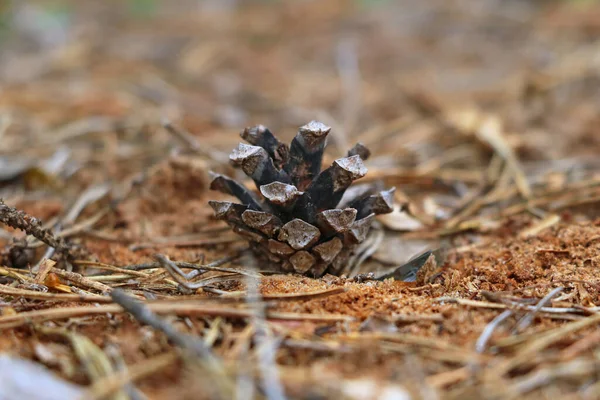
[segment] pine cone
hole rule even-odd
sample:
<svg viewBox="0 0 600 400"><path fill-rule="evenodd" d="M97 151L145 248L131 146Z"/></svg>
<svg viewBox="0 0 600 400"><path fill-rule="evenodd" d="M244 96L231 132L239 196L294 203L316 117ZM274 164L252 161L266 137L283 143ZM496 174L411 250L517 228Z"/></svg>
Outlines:
<svg viewBox="0 0 600 400"><path fill-rule="evenodd" d="M263 125L245 129L240 136L250 144L240 143L230 156L231 161L253 179L261 196L249 190L243 185L224 175L214 174L210 188L237 197L243 204L215 201L209 202L217 218L226 221L236 233L248 240L257 257L277 265L283 272L294 272L318 277L327 272L336 275L341 273L358 245L366 239L376 214L392 212L394 188L376 193L368 190L348 201L344 200L346 207L338 208L344 194L354 181L364 176L368 172L362 162L371 154L360 142L349 151L347 157L335 160L329 168L320 171L326 138L331 128L317 121L313 121L300 128L290 147L280 141Z"/></svg>

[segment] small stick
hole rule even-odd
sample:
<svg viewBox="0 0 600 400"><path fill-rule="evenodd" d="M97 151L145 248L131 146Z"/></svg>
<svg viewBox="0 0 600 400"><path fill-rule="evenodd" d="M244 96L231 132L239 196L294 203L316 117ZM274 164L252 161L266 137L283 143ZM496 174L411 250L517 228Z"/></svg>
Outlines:
<svg viewBox="0 0 600 400"><path fill-rule="evenodd" d="M78 273L71 272L52 267L50 271L76 284L94 289L103 293L107 293L112 291L112 288L99 282L96 282L89 279Z"/></svg>
<svg viewBox="0 0 600 400"><path fill-rule="evenodd" d="M537 222L531 226L523 230L518 234L519 238L525 238L534 237L538 235L542 231L554 225L555 225L561 221L561 217L556 214L550 214L538 222Z"/></svg>
<svg viewBox="0 0 600 400"><path fill-rule="evenodd" d="M114 376L114 374L119 372L126 373L128 368L120 349L117 344L109 343L105 348L106 355L110 361L114 366L114 373L105 375L100 377L93 382L92 385L99 380L102 380L108 376ZM149 400L133 383L128 383L122 386L123 392L122 396L131 400Z"/></svg>
<svg viewBox="0 0 600 400"><path fill-rule="evenodd" d="M55 236L49 229L44 229L40 220L28 214L21 210L8 206L0 198L0 222L13 228L21 230L43 242L49 246L66 255L70 256L71 247L67 244L63 238Z"/></svg>
<svg viewBox="0 0 600 400"><path fill-rule="evenodd" d="M34 279L30 277L21 274L22 270L18 272L15 271L11 269L7 268L0 267L0 276L4 276L16 279L20 282L35 283Z"/></svg>
<svg viewBox="0 0 600 400"><path fill-rule="evenodd" d="M108 194L110 190L110 186L106 184L96 185L89 187L81 193L70 208L70 209L62 220L62 224L66 224L68 225L73 224L81 213L88 205L93 203L99 200Z"/></svg>
<svg viewBox="0 0 600 400"><path fill-rule="evenodd" d="M120 268L115 266L99 262L94 261L82 260L74 260L72 264L82 267L94 267L99 269L106 270L117 273L125 274L133 276L142 277L149 277L150 274L138 271L131 269Z"/></svg>
<svg viewBox="0 0 600 400"><path fill-rule="evenodd" d="M63 229L59 232L57 234L58 237L64 237L64 238L76 235L77 234L83 232L87 233L87 230L91 229L95 224L109 212L112 209L108 206L101 209L101 210L90 217L67 228Z"/></svg>
<svg viewBox="0 0 600 400"><path fill-rule="evenodd" d="M233 273L238 273L242 275L246 275L252 277L260 277L259 273L243 269L221 267L221 265L231 262L241 257L247 249L243 249L236 254L226 257L220 259L208 264L200 264L178 261L172 261L178 268L186 268L198 270L204 272L209 271L213 271ZM153 269L160 268L162 265L158 262L154 262L152 263L135 264L122 267L125 270L133 270L138 271L148 269Z"/></svg>
<svg viewBox="0 0 600 400"><path fill-rule="evenodd" d="M196 290L204 286L220 282L231 280L242 275L235 273L211 277L202 280L198 282L191 282L188 280L192 279L200 274L199 270L195 270L187 274L180 269L170 260L165 256L160 254L156 254L155 257L177 283L186 289L191 290Z"/></svg>
<svg viewBox="0 0 600 400"><path fill-rule="evenodd" d="M39 267L35 277L35 281L37 284L41 284L43 285L49 272L50 272L51 268L55 266L56 262L52 260L46 258L42 258L39 263Z"/></svg>
<svg viewBox="0 0 600 400"><path fill-rule="evenodd" d="M214 289L204 288L205 291L221 295L220 296L219 300L244 301L245 302L270 301L290 301L314 299L327 297L338 294L344 293L348 290L342 286L334 288L309 292L301 293L266 294L255 296L250 296L245 292L233 292L218 291Z"/></svg>

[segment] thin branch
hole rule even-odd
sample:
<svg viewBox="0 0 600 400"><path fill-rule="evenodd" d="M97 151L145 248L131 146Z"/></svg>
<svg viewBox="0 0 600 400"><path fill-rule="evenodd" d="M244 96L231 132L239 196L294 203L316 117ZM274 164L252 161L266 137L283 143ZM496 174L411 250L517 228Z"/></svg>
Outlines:
<svg viewBox="0 0 600 400"><path fill-rule="evenodd" d="M24 212L13 207L7 206L0 198L0 222L11 227L25 232L25 233L34 237L60 252L68 256L70 256L72 249L62 237L58 237L52 233L49 229L44 229L40 220Z"/></svg>

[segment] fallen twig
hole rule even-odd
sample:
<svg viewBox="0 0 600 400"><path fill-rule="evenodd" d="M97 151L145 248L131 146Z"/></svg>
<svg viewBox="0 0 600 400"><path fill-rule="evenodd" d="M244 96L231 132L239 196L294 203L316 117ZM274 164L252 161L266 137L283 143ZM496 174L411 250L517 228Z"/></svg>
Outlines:
<svg viewBox="0 0 600 400"><path fill-rule="evenodd" d="M21 230L43 242L57 251L71 257L72 247L67 244L63 238L55 235L48 229L44 229L40 220L34 217L29 215L23 211L6 205L1 199L0 202L0 222L13 228Z"/></svg>
<svg viewBox="0 0 600 400"><path fill-rule="evenodd" d="M96 282L78 273L68 271L59 269L52 267L50 271L65 279L66 279L78 285L84 286L98 291L102 293L108 293L112 291L111 287L106 285L99 282Z"/></svg>

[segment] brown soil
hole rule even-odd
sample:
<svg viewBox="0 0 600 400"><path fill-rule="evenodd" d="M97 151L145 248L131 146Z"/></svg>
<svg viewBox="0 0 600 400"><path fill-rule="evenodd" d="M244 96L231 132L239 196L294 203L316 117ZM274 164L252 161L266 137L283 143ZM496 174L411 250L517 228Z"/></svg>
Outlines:
<svg viewBox="0 0 600 400"><path fill-rule="evenodd" d="M288 141L297 127L311 119L322 119L334 128L327 155L331 161L358 139L373 151L370 177L398 187L418 224L385 230L384 244L364 270L392 269L412 257L411 243L450 248L445 258L417 282L264 274L258 287L262 295L304 294L343 287L341 294L297 300L276 299L262 303L267 309L266 329L277 348L274 357L282 384L289 398L374 398L386 391L406 390L416 398L596 398L600 394L597 323L570 330L573 325L596 317L600 303L600 214L597 73L593 66L600 8L596 2L507 1L501 5L478 1L380 2L342 0L327 2L252 2L231 6L207 6L197 13L191 1L175 5L158 2L101 2L59 1L56 9L39 2L3 10L11 28L0 31L7 44L0 51L0 161L32 160L28 167L0 181L0 195L6 203L52 224L60 224L84 189L108 184L110 194L89 204L63 230L100 215L98 219L68 238L86 250L86 260L122 267L153 261L157 252L175 261L215 261L245 246L216 219L206 201L226 197L208 191L208 170L237 174L218 157L235 146L240 128L262 122ZM88 315L3 327L11 317L25 312L91 305L82 301L57 302L0 294L0 351L32 359L80 386L104 381L85 372L82 361L64 335L43 333L45 327L86 336L103 352L114 346L130 371L175 348L165 335L125 314ZM258 394L265 395L260 366L260 320L228 316L168 315L164 318L181 332L211 340L210 349L227 367L226 379L252 378ZM183 357L134 381L147 398L214 398L219 391L204 367ZM246 305L224 301L222 291L244 293L250 289L242 278L214 285L191 294L180 291L166 272L156 269L151 278L99 279L103 283L153 300L196 300L242 310ZM191 133L200 151L167 133L159 123L164 115ZM3 267L11 267L14 239L23 234L8 228L1 237ZM34 10L51 23L45 38L29 23L13 16ZM506 309L513 313L495 328L481 354L475 348L489 324ZM2 268L1 287L40 290L26 280L19 280ZM68 149L68 161L58 171L39 165L62 149ZM99 292L55 275L73 294ZM496 119L502 122L499 136L485 136L485 123ZM74 271L85 276L119 273L75 266ZM530 312L553 288L563 289L540 310ZM47 249L41 246L29 255L29 267L37 263ZM48 293L61 294L60 285L49 285ZM519 178L524 179L532 193L524 193ZM531 322L517 327L528 314ZM509 164L515 155L517 173ZM231 267L248 267L242 260Z"/></svg>

